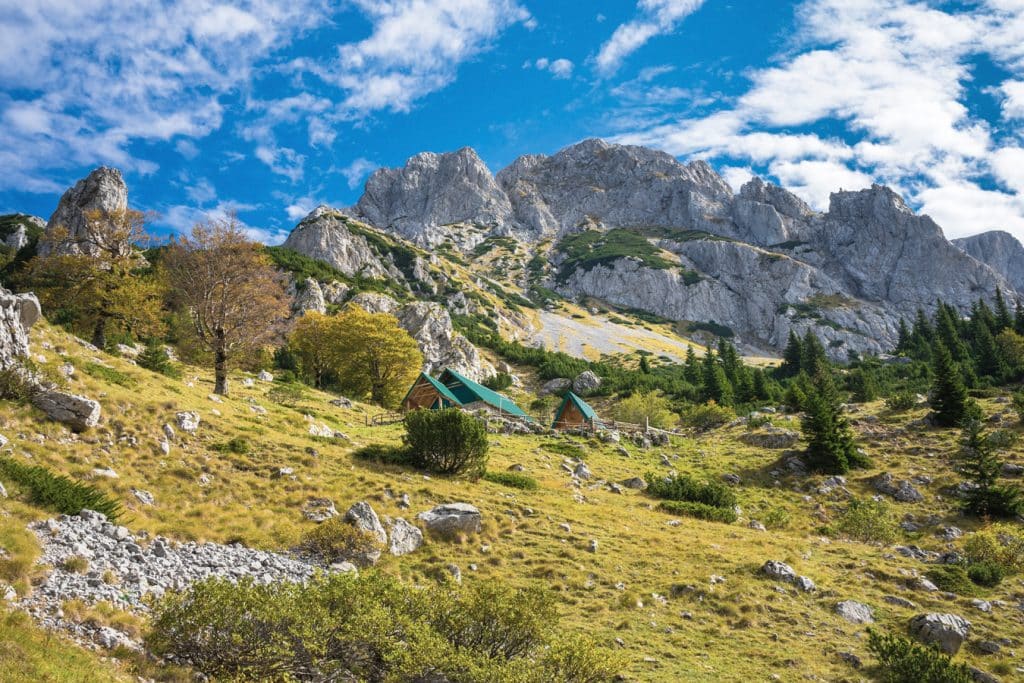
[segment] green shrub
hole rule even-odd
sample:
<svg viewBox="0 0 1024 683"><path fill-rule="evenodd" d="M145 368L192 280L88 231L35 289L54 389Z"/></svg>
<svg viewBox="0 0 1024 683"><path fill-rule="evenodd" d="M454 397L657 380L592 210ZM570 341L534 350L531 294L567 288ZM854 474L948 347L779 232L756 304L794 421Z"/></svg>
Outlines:
<svg viewBox="0 0 1024 683"><path fill-rule="evenodd" d="M992 562L983 562L968 565L967 574L970 580L977 585L990 588L998 585L1005 577L1005 570L999 564Z"/></svg>
<svg viewBox="0 0 1024 683"><path fill-rule="evenodd" d="M134 377L110 367L94 362L88 362L83 367L83 371L87 374L106 383L115 384L127 388L134 388L138 382Z"/></svg>
<svg viewBox="0 0 1024 683"><path fill-rule="evenodd" d="M332 517L316 526L303 535L300 545L302 549L319 557L328 563L361 559L367 556L380 553L382 545L374 535L356 527L340 517Z"/></svg>
<svg viewBox="0 0 1024 683"><path fill-rule="evenodd" d="M359 575L337 574L316 577L305 583L283 583L261 586L247 578L235 584L223 578L196 583L183 593L169 593L155 605L145 645L156 655L190 662L196 669L211 677L234 680L493 681L596 683L613 679L618 662L593 642L574 636L565 637L551 592L538 589L516 590L498 582L482 580L463 587L450 582L421 589L409 587L383 574L368 572Z"/></svg>
<svg viewBox="0 0 1024 683"><path fill-rule="evenodd" d="M917 395L911 391L898 391L887 398L885 402L887 408L892 411L897 412L903 412L914 408L917 404Z"/></svg>
<svg viewBox="0 0 1024 683"><path fill-rule="evenodd" d="M441 410L419 410L409 413L405 419L406 434L405 439L409 449L410 463L420 469L447 475L463 474L473 477L480 477L486 470L488 443L485 426L481 421L457 408Z"/></svg>
<svg viewBox="0 0 1024 683"><path fill-rule="evenodd" d="M227 441L212 445L210 449L223 453L231 453L240 455L244 455L250 453L252 449L251 444L246 437L237 436Z"/></svg>
<svg viewBox="0 0 1024 683"><path fill-rule="evenodd" d="M1024 422L1024 391L1016 391L1012 397L1012 401L1014 409L1018 416L1019 421Z"/></svg>
<svg viewBox="0 0 1024 683"><path fill-rule="evenodd" d="M888 503L871 499L852 499L833 525L834 530L840 534L861 542L891 543L897 538L897 524Z"/></svg>
<svg viewBox="0 0 1024 683"><path fill-rule="evenodd" d="M93 486L76 482L62 475L56 475L43 467L26 465L7 457L0 457L0 476L24 489L32 504L52 509L63 514L74 515L86 509L102 513L112 520L116 520L122 513L121 505Z"/></svg>
<svg viewBox="0 0 1024 683"><path fill-rule="evenodd" d="M515 472L486 472L482 477L487 481L505 486L522 490L533 491L539 488L537 480L530 476Z"/></svg>
<svg viewBox="0 0 1024 683"><path fill-rule="evenodd" d="M767 529L783 529L788 527L791 522L791 517L789 513L785 508L777 507L773 507L761 515L760 521L764 524Z"/></svg>
<svg viewBox="0 0 1024 683"><path fill-rule="evenodd" d="M575 443L564 441L558 441L556 442L546 442L541 444L541 449L571 458L582 459L586 456L586 450L580 445Z"/></svg>
<svg viewBox="0 0 1024 683"><path fill-rule="evenodd" d="M511 374L500 372L486 379L481 383L486 387L496 391L501 391L512 386L513 380Z"/></svg>
<svg viewBox="0 0 1024 683"><path fill-rule="evenodd" d="M666 500L699 503L712 507L732 509L738 503L734 492L724 484L717 481L700 481L688 475L682 474L676 474L665 477L649 473L645 477L648 485L647 493L657 498Z"/></svg>
<svg viewBox="0 0 1024 683"><path fill-rule="evenodd" d="M879 659L881 679L887 683L971 683L973 679L972 673L966 665L953 663L951 657L940 651L937 646L926 646L918 644L905 637L894 635L882 635L873 629L869 629L868 649Z"/></svg>
<svg viewBox="0 0 1024 683"><path fill-rule="evenodd" d="M967 561L972 564L993 564L998 566L1006 576L1017 574L1024 571L1024 536L1017 530L1009 525L997 525L992 528L972 534L967 538L963 545L963 552Z"/></svg>
<svg viewBox="0 0 1024 683"><path fill-rule="evenodd" d="M173 363L168 356L164 347L159 340L150 340L136 359L137 366L173 378L181 378L181 372Z"/></svg>
<svg viewBox="0 0 1024 683"><path fill-rule="evenodd" d="M30 374L20 367L14 366L0 369L0 399L23 405L29 403L39 390L38 386Z"/></svg>
<svg viewBox="0 0 1024 683"><path fill-rule="evenodd" d="M411 464L408 448L404 446L400 446L377 444L373 444L359 448L353 452L353 456L360 459L391 465L402 465L407 466Z"/></svg>
<svg viewBox="0 0 1024 683"><path fill-rule="evenodd" d="M701 503L681 501L662 501L659 506L662 510L674 514L683 515L707 521L712 521L730 524L737 520L737 514L733 508L716 507Z"/></svg>
<svg viewBox="0 0 1024 683"><path fill-rule="evenodd" d="M65 558L62 562L60 567L66 572L81 574L86 572L89 567L89 562L87 558L77 555L76 555Z"/></svg>
<svg viewBox="0 0 1024 683"><path fill-rule="evenodd" d="M283 373L277 376L273 387L268 391L268 398L274 403L290 407L294 407L301 403L306 397L306 392L303 386L296 382L286 382Z"/></svg>
<svg viewBox="0 0 1024 683"><path fill-rule="evenodd" d="M667 398L656 392L647 393L636 393L621 400L612 410L615 419L619 421L633 424L644 425L646 420L650 426L662 429L670 429L678 423L678 416L672 411L671 404Z"/></svg>
<svg viewBox="0 0 1024 683"><path fill-rule="evenodd" d="M970 578L964 566L956 564L950 565L938 565L926 571L926 576L941 590L963 596L972 596L978 593L977 586Z"/></svg>
<svg viewBox="0 0 1024 683"><path fill-rule="evenodd" d="M682 412L681 416L683 425L702 431L713 429L728 423L736 418L736 413L730 408L711 401L704 404L690 406Z"/></svg>

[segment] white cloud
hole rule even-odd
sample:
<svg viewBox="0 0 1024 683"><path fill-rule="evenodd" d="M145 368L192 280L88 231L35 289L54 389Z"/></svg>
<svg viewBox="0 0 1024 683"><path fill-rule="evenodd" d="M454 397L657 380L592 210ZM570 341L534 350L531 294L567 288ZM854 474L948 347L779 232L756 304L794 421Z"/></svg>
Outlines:
<svg viewBox="0 0 1024 683"><path fill-rule="evenodd" d="M254 151L255 157L269 167L272 172L286 177L293 182L297 182L303 178L304 170L305 156L289 148L266 145L258 145Z"/></svg>
<svg viewBox="0 0 1024 683"><path fill-rule="evenodd" d="M739 192L743 185L753 178L756 174L752 168L748 166L744 167L726 166L718 169L720 174L735 193Z"/></svg>
<svg viewBox="0 0 1024 683"><path fill-rule="evenodd" d="M534 25L529 12L514 0L354 0L355 5L367 16L373 26L371 34L364 40L339 46L336 61L327 67L301 62L295 65L297 69L311 71L326 81L341 88L347 93L340 106L339 116L358 117L377 110L405 112L420 98L447 85L454 80L459 65L484 51L502 31L518 22L528 28Z"/></svg>
<svg viewBox="0 0 1024 683"><path fill-rule="evenodd" d="M296 200L285 207L285 212L289 220L293 222L297 222L309 214L318 204L310 198L304 197Z"/></svg>
<svg viewBox="0 0 1024 683"><path fill-rule="evenodd" d="M199 205L204 205L212 201L217 198L217 194L216 190L210 181L204 177L186 186L186 195L194 202Z"/></svg>
<svg viewBox="0 0 1024 683"><path fill-rule="evenodd" d="M560 58L553 60L544 57L531 61L524 62L523 68L526 69L533 67L540 71L545 71L550 73L557 79L567 79L571 77L573 73L575 64L570 60L565 58Z"/></svg>
<svg viewBox="0 0 1024 683"><path fill-rule="evenodd" d="M953 235L994 227L1016 230L1022 223L1020 192L1024 194L1024 156L988 122L975 116L967 105L973 86L973 59L984 54L1012 74L996 91L1005 120L1024 118L1024 3L1019 0L989 0L974 8L958 10L907 0L805 0L798 8L799 29L788 52L778 56L771 67L748 72L749 88L734 98L714 104L712 113L699 116L683 111L668 119L621 134L618 141L659 147L673 154L723 160L728 167L757 164L817 208L827 207L829 193L842 187L854 190L876 181L888 183L938 220ZM613 90L624 106L619 118L627 121L630 110L646 111L645 95L666 102L657 85L636 79ZM983 207L955 208L960 200L985 202ZM988 189L992 178L1004 189Z"/></svg>
<svg viewBox="0 0 1024 683"><path fill-rule="evenodd" d="M191 160L197 157L199 153L199 149L191 140L185 139L179 139L175 145L176 151L186 159Z"/></svg>
<svg viewBox="0 0 1024 683"><path fill-rule="evenodd" d="M614 74L626 58L656 36L672 32L681 21L699 9L705 0L639 0L637 4L639 14L637 18L617 27L610 38L601 47L595 61L599 72L607 77Z"/></svg>
<svg viewBox="0 0 1024 683"><path fill-rule="evenodd" d="M341 174L345 177L348 187L353 190L359 187L362 182L367 176L380 167L380 165L364 158L357 158L347 166L341 169Z"/></svg>
<svg viewBox="0 0 1024 683"><path fill-rule="evenodd" d="M6 168L0 179L0 188L11 187L32 191L48 191L47 175L54 169L102 163L119 165L123 170L150 173L157 169L151 161L135 158L129 150L134 141L168 141L174 138L201 138L220 127L224 113L220 98L251 79L256 64L297 35L320 22L327 9L326 0L244 0L228 5L209 0L115 2L111 0L37 0L27 3L6 3L0 27L0 81L9 95L0 97L0 161ZM178 150L187 156L192 150L179 139Z"/></svg>

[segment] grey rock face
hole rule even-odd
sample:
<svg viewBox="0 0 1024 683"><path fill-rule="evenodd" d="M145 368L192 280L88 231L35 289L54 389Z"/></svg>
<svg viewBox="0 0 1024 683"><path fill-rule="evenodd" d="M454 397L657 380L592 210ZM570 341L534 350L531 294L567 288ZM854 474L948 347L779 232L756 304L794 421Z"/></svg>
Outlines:
<svg viewBox="0 0 1024 683"><path fill-rule="evenodd" d="M572 387L572 380L565 378L554 378L544 383L540 390L539 395L560 394Z"/></svg>
<svg viewBox="0 0 1024 683"><path fill-rule="evenodd" d="M293 309L299 312L306 312L310 311L325 314L327 311L327 302L323 291L318 281L313 278L308 278L300 285L297 284L293 286Z"/></svg>
<svg viewBox="0 0 1024 683"><path fill-rule="evenodd" d="M402 518L396 518L392 524L390 534L389 550L392 555L399 556L405 555L415 551L423 544L423 535L421 530Z"/></svg>
<svg viewBox="0 0 1024 683"><path fill-rule="evenodd" d="M107 167L99 167L91 172L86 178L80 180L62 196L56 209L47 223L46 232L49 236L59 229L66 231L66 238L53 249L59 253L70 254L83 253L93 255L98 254L98 249L90 243L91 234L86 215L95 211L105 214L127 210L127 188L119 170ZM40 253L45 254L50 250L45 241L40 245Z"/></svg>
<svg viewBox="0 0 1024 683"><path fill-rule="evenodd" d="M1002 231L989 231L970 237L952 240L952 243L977 260L986 264L1004 277L1019 292L1024 291L1024 247L1012 234Z"/></svg>
<svg viewBox="0 0 1024 683"><path fill-rule="evenodd" d="M53 420L66 424L75 431L84 431L98 425L101 413L101 406L97 401L78 395L52 390L48 390L36 394L32 399L33 404Z"/></svg>
<svg viewBox="0 0 1024 683"><path fill-rule="evenodd" d="M201 418L197 412L187 411L177 412L175 417L178 428L188 433L195 433L198 429L201 422Z"/></svg>
<svg viewBox="0 0 1024 683"><path fill-rule="evenodd" d="M956 654L968 636L971 628L971 622L957 615L932 613L915 616L910 623L910 634L927 644L935 643L947 654Z"/></svg>
<svg viewBox="0 0 1024 683"><path fill-rule="evenodd" d="M34 294L14 294L0 287L0 368L6 369L14 366L20 359L29 355L29 329L41 316L40 304Z"/></svg>
<svg viewBox="0 0 1024 683"><path fill-rule="evenodd" d="M597 389L601 386L602 379L591 370L586 370L578 375L572 382L572 391L578 395L584 396Z"/></svg>
<svg viewBox="0 0 1024 683"><path fill-rule="evenodd" d="M478 227L477 235L466 240L466 247L483 240L483 234L495 228L512 225L512 208L508 198L498 185L487 167L472 148L464 148L455 152L440 154L425 152L410 158L403 168L377 170L367 182L364 193L355 207L358 213L374 225L391 231L420 245L434 245L451 236L461 243L463 237L472 230L455 231L445 226L464 224Z"/></svg>
<svg viewBox="0 0 1024 683"><path fill-rule="evenodd" d="M837 614L848 622L855 624L862 624L873 623L874 621L872 608L865 604L850 600L846 600L838 603L835 609Z"/></svg>
<svg viewBox="0 0 1024 683"><path fill-rule="evenodd" d="M478 533L481 528L482 517L480 511L474 506L464 503L451 503L437 506L430 510L421 513L416 517L424 522L430 531L443 535L451 535L459 533Z"/></svg>
<svg viewBox="0 0 1024 683"><path fill-rule="evenodd" d="M317 260L327 263L349 277L360 276L371 278L402 278L401 274L393 264L382 259L363 236L355 233L347 225L348 219L342 212L327 206L319 206L301 221L291 233L282 246Z"/></svg>

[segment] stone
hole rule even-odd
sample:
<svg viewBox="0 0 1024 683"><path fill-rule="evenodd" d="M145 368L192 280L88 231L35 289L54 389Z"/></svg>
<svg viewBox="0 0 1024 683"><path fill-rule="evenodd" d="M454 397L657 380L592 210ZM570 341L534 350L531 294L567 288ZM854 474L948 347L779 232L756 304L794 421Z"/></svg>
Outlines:
<svg viewBox="0 0 1024 683"><path fill-rule="evenodd" d="M144 505L148 506L152 506L155 502L153 494L146 490L136 489L132 488L131 491L137 500Z"/></svg>
<svg viewBox="0 0 1024 683"><path fill-rule="evenodd" d="M837 604L835 610L838 615L847 621L854 624L863 624L874 623L873 611L872 608L865 604L850 600L845 600Z"/></svg>
<svg viewBox="0 0 1024 683"><path fill-rule="evenodd" d="M1001 468L1003 476L1010 477L1020 477L1024 476L1024 465L1020 465L1015 463L1004 463Z"/></svg>
<svg viewBox="0 0 1024 683"><path fill-rule="evenodd" d="M120 476L111 468L94 468L92 471L92 476L100 478L116 479Z"/></svg>
<svg viewBox="0 0 1024 683"><path fill-rule="evenodd" d="M353 409L353 403L350 399L343 397L337 397L339 398L332 399L329 403L333 406L348 409Z"/></svg>
<svg viewBox="0 0 1024 683"><path fill-rule="evenodd" d="M647 488L647 482L643 478L637 477L633 477L623 481L622 484L624 487L635 490L643 490Z"/></svg>
<svg viewBox="0 0 1024 683"><path fill-rule="evenodd" d="M858 670L862 668L863 664L861 658L852 653L846 652L837 653L837 657L852 667L853 669Z"/></svg>
<svg viewBox="0 0 1024 683"><path fill-rule="evenodd" d="M178 428L188 433L195 433L198 429L201 422L201 418L197 412L182 411L177 413L175 417Z"/></svg>
<svg viewBox="0 0 1024 683"><path fill-rule="evenodd" d="M420 529L402 518L396 518L391 525L390 536L389 550L392 555L399 556L405 555L413 552L419 548L423 542L423 535Z"/></svg>
<svg viewBox="0 0 1024 683"><path fill-rule="evenodd" d="M956 654L969 635L972 623L958 615L950 614L930 613L916 616L910 621L910 634L926 644L936 644L946 653L952 655Z"/></svg>
<svg viewBox="0 0 1024 683"><path fill-rule="evenodd" d="M555 394L559 395L565 392L571 387L572 381L565 378L555 378L544 383L538 393L538 395L542 396Z"/></svg>
<svg viewBox="0 0 1024 683"><path fill-rule="evenodd" d="M766 427L757 430L744 433L740 438L742 442L755 447L770 449L781 449L792 448L798 441L800 437L799 433L785 429L773 427Z"/></svg>
<svg viewBox="0 0 1024 683"><path fill-rule="evenodd" d="M302 514L308 520L319 523L331 518L338 514L333 501L327 498L310 497L304 504L302 508Z"/></svg>
<svg viewBox="0 0 1024 683"><path fill-rule="evenodd" d="M981 599L976 598L971 600L972 606L982 612L986 613L990 613L992 610L992 605L989 601Z"/></svg>
<svg viewBox="0 0 1024 683"><path fill-rule="evenodd" d="M974 258L990 267L1005 278L1018 291L1024 291L1024 248L1018 240L1008 232L997 230L992 230L968 237L952 240L952 243Z"/></svg>
<svg viewBox="0 0 1024 683"><path fill-rule="evenodd" d="M797 576L795 571L788 565L781 562L769 560L762 567L762 572L771 578L789 583L795 582Z"/></svg>
<svg viewBox="0 0 1024 683"><path fill-rule="evenodd" d="M102 408L98 402L86 397L55 390L46 390L35 394L32 398L33 405L41 410L51 419L65 424L74 431L84 431L96 426L99 422Z"/></svg>
<svg viewBox="0 0 1024 683"><path fill-rule="evenodd" d="M352 505L346 513L344 517L345 521L366 532L375 537L380 544L386 545L388 540L387 532L376 513L370 505L363 500Z"/></svg>
<svg viewBox="0 0 1024 683"><path fill-rule="evenodd" d="M51 251L58 254L85 254L95 256L101 253L94 239L95 231L90 225L89 214L97 212L103 217L126 210L128 206L127 188L119 170L107 167L98 167L63 194L55 211L50 217L45 230L45 235L54 236L59 229L64 234L60 241L40 240L39 255L48 255ZM126 241L118 249L128 254L133 246Z"/></svg>
<svg viewBox="0 0 1024 683"><path fill-rule="evenodd" d="M433 373L448 368L460 373L472 380L480 382L495 374L494 368L464 336L455 332L449 312L440 303L417 301L403 306L396 314L400 326L404 329L415 339L424 358L423 371Z"/></svg>
<svg viewBox="0 0 1024 683"><path fill-rule="evenodd" d="M735 486L740 484L741 480L740 476L732 473L727 473L722 475L722 479L724 482Z"/></svg>
<svg viewBox="0 0 1024 683"><path fill-rule="evenodd" d="M917 605L913 602L899 596L887 595L882 598L888 603L900 607L911 609L916 609Z"/></svg>
<svg viewBox="0 0 1024 683"><path fill-rule="evenodd" d="M257 375L257 379L262 382L273 382L274 378L273 374L265 370L261 370Z"/></svg>
<svg viewBox="0 0 1024 683"><path fill-rule="evenodd" d="M602 381L600 377L590 370L586 370L578 375L574 378L571 385L572 391L578 395L583 396L587 395L598 389L601 385Z"/></svg>
<svg viewBox="0 0 1024 683"><path fill-rule="evenodd" d="M430 510L419 514L417 518L423 521L429 531L442 535L452 535L460 533L478 533L481 528L482 515L476 507L466 503L451 503L437 506Z"/></svg>
<svg viewBox="0 0 1024 683"><path fill-rule="evenodd" d="M579 462L573 470L573 476L584 481L588 480L592 478L592 474L589 468L585 462Z"/></svg>
<svg viewBox="0 0 1024 683"><path fill-rule="evenodd" d="M750 529L763 532L767 530L764 524L759 521L755 520L751 520L748 525Z"/></svg>

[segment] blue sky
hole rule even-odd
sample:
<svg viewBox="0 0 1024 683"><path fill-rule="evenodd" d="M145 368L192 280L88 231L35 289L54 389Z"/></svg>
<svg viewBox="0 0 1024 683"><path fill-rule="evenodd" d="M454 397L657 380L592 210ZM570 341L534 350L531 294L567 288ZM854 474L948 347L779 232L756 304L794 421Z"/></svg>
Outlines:
<svg viewBox="0 0 1024 683"><path fill-rule="evenodd" d="M1001 227L1024 239L1024 0L957 2L893 0L804 0L800 2L719 0L348 0L251 0L226 5L212 0L74 0L0 0L0 212L21 211L48 217L63 190L98 164L116 165L126 174L132 206L152 212L154 232L181 230L208 215L235 209L257 238L276 243L316 204L351 205L374 167L399 165L413 153L473 146L495 172L523 153L550 153L584 138L596 136L663 149L683 159L708 158L736 188L755 172L790 187L817 208L827 208L829 191L889 183L955 237Z"/></svg>

